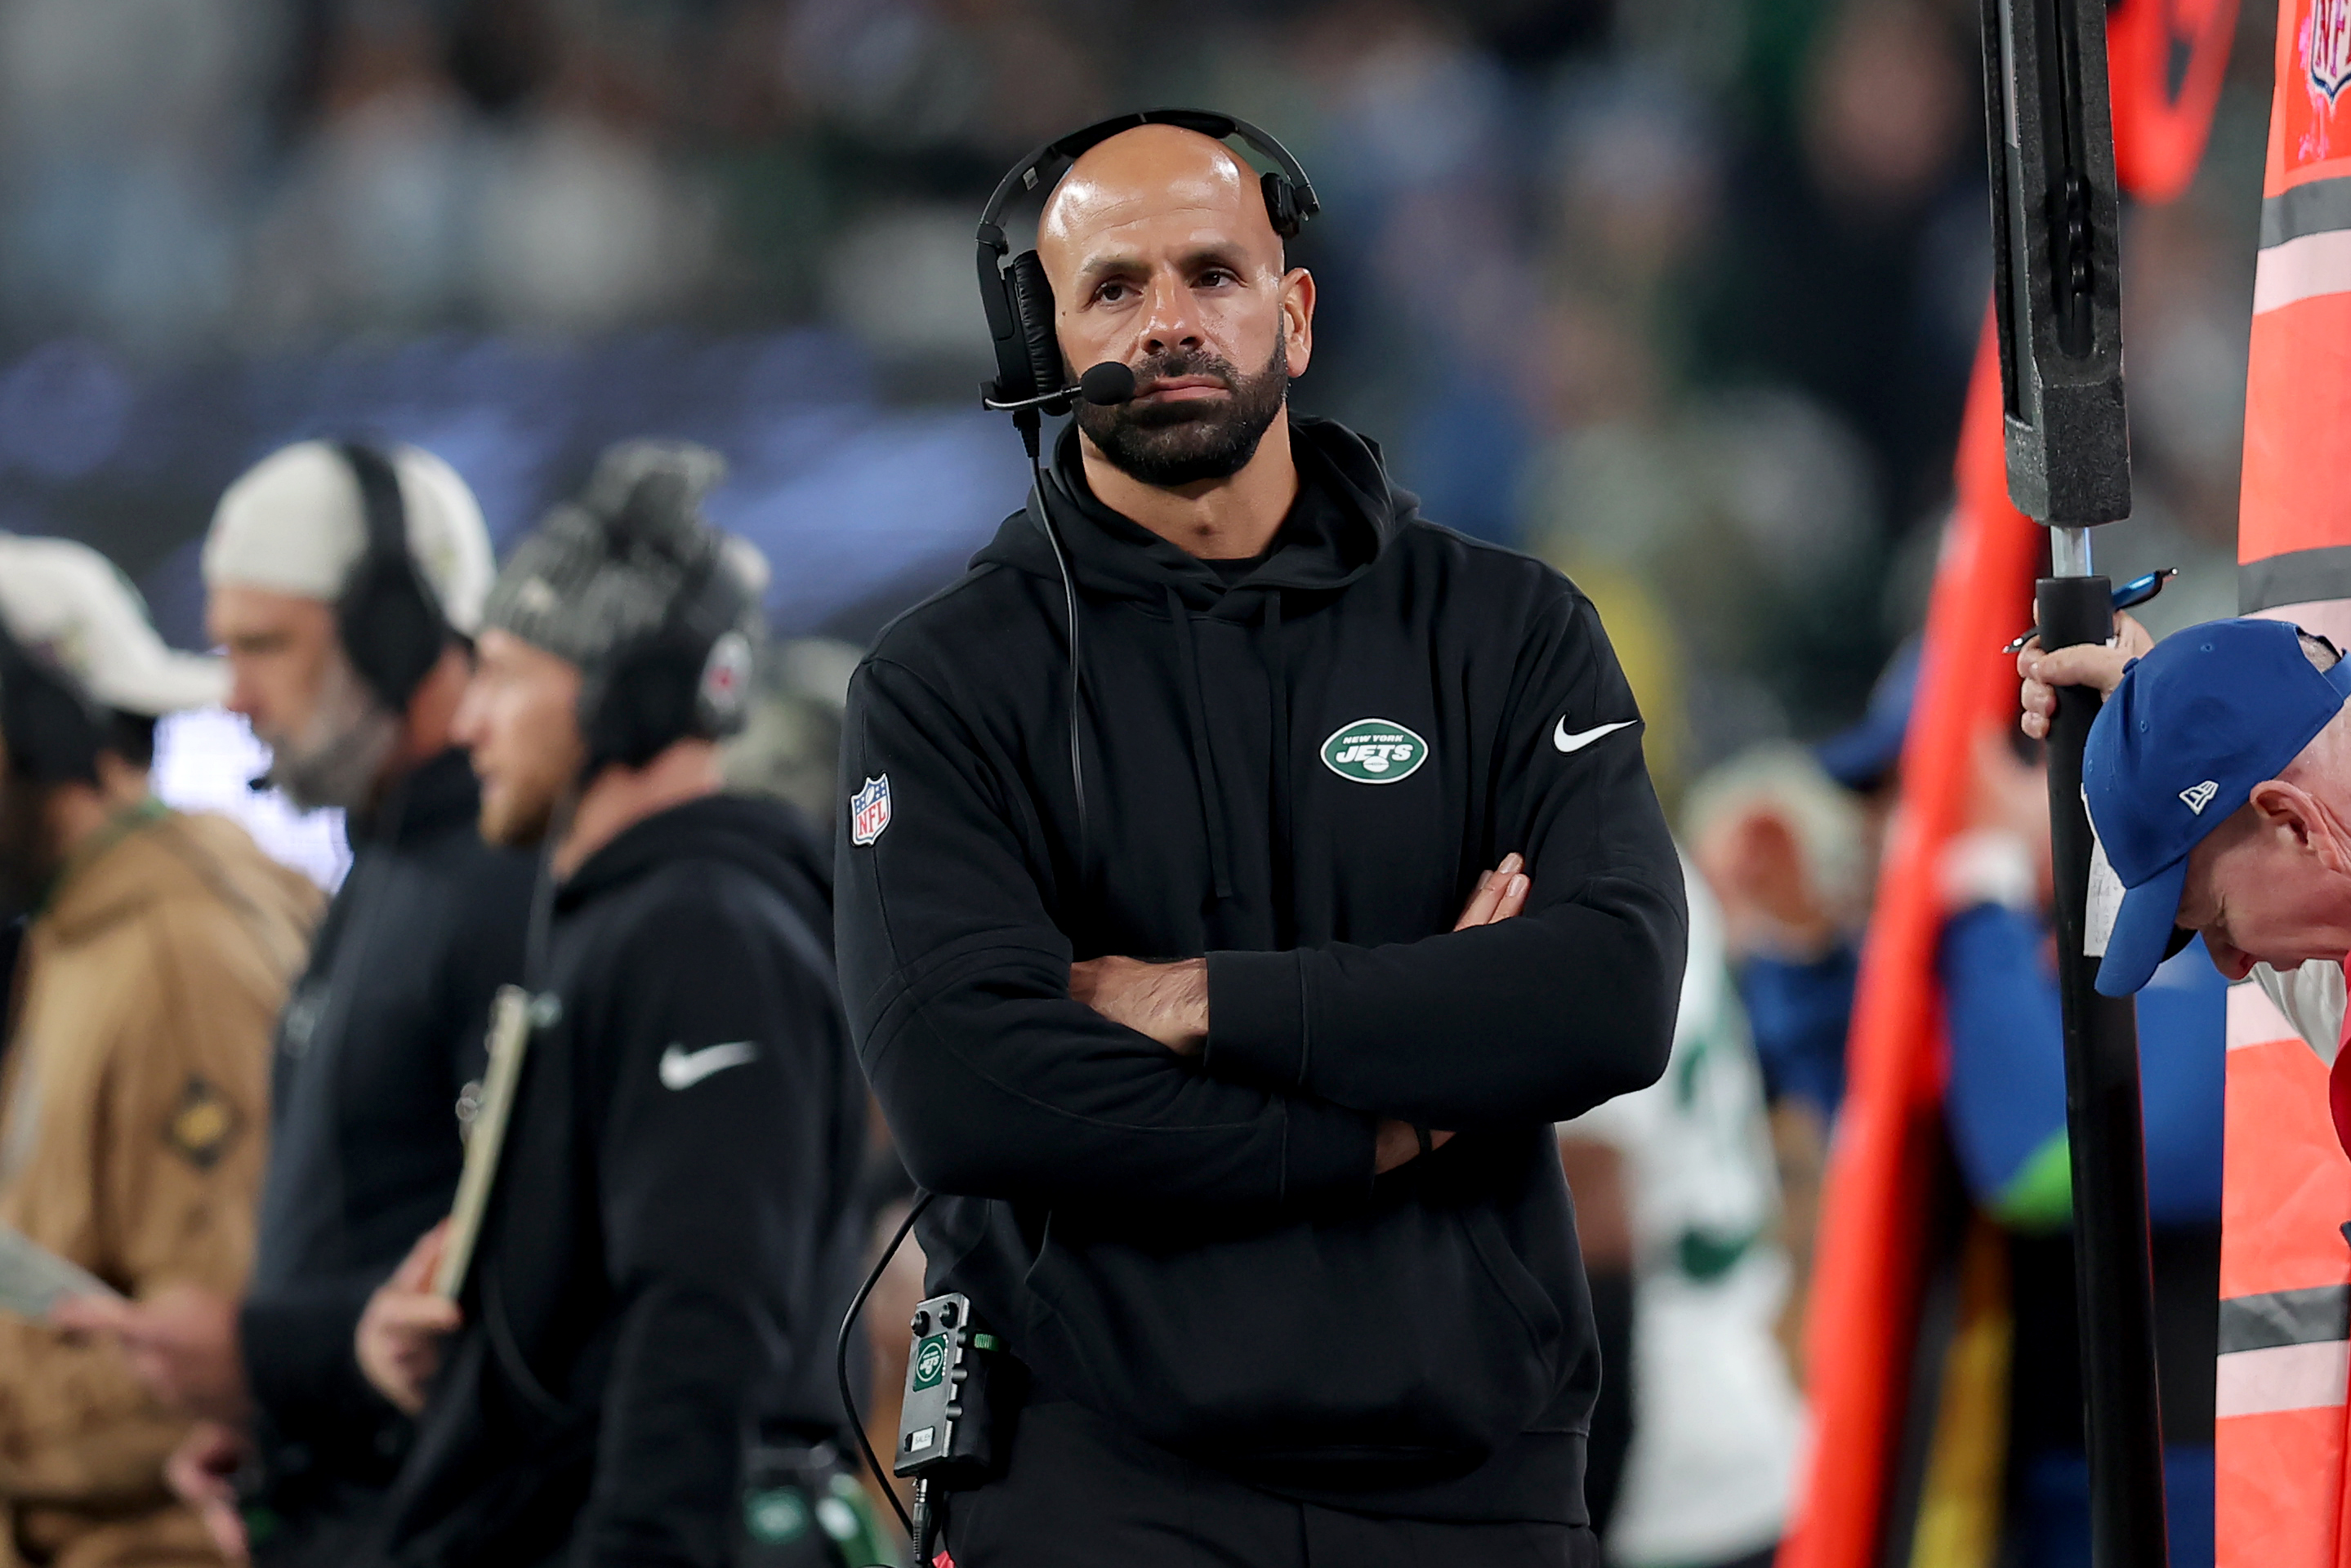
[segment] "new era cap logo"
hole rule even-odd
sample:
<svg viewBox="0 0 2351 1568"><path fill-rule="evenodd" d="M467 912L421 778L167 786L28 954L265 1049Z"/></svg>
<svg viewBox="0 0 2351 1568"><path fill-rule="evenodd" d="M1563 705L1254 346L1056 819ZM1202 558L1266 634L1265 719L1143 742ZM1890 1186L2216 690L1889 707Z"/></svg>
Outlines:
<svg viewBox="0 0 2351 1568"><path fill-rule="evenodd" d="M2215 781L2207 780L2179 793L2179 797L2195 815L2199 815L2217 794L2219 787Z"/></svg>

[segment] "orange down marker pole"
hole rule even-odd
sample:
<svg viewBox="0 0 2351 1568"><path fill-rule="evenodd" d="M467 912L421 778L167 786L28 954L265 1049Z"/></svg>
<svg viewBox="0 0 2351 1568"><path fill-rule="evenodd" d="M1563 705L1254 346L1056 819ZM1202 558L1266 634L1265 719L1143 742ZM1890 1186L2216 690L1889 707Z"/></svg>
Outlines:
<svg viewBox="0 0 2351 1568"><path fill-rule="evenodd" d="M1945 1049L1933 960L1940 927L1934 877L1943 846L1961 823L1970 747L1982 726L2015 722L2014 663L1993 651L2029 623L2043 531L2008 502L1996 347L1988 329L1979 351L1956 462L1959 495L1932 587L1918 696L1903 757L1904 798L1887 845L1848 1039L1849 1087L1824 1190L1806 1348L1814 1444L1779 1568L1874 1568L1880 1563L1923 1282L1923 1229L1939 1118ZM2202 157L2235 26L2237 0L2125 0L2108 12L2109 78L2119 175L2126 192L2143 201L2168 202L2185 192ZM2337 1472L2345 1461L2340 1409L2323 1453ZM2224 1478L2221 1564L2276 1560L2231 1556ZM2239 1147L2233 1053L2229 1147ZM2335 536L2351 547L2351 493L2342 493L2346 527ZM2333 428L2351 429L2349 395ZM2344 11L2351 22L2351 0L2315 0ZM2323 1070L2314 1115L2325 1118ZM2247 491L2253 489L2250 428Z"/></svg>

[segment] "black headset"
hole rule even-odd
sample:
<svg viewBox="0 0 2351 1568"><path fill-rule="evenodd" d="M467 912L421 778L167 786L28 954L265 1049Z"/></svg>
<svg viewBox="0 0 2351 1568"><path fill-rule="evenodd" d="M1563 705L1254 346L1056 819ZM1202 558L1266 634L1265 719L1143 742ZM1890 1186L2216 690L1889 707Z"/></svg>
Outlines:
<svg viewBox="0 0 2351 1568"><path fill-rule="evenodd" d="M586 751L583 780L611 762L640 768L673 742L688 735L717 740L739 731L748 710L754 649L742 626L752 607L749 587L726 563L724 546L714 540L707 556L694 566L659 625L583 669L578 711Z"/></svg>
<svg viewBox="0 0 2351 1568"><path fill-rule="evenodd" d="M1168 124L1224 140L1237 138L1278 166L1260 175L1259 187L1272 228L1286 240L1295 236L1322 208L1303 167L1273 136L1246 120L1207 109L1165 108L1130 112L1095 122L1037 147L1001 179L984 209L977 229L978 280L998 373L980 389L985 407L1011 413L1034 469L1026 511L1051 546L1064 587L1070 658L1070 766L1079 820L1079 856L1082 867L1090 833L1078 716L1083 701L1073 575L1043 503L1039 431L1041 413L1066 414L1081 388L1068 379L1055 327L1055 301L1036 250L1013 254L1000 223L1004 210L1016 194L1038 190L1049 167L1068 165L1102 141L1146 124Z"/></svg>
<svg viewBox="0 0 2351 1568"><path fill-rule="evenodd" d="M1067 413L1079 389L1067 379L1054 324L1055 305L1050 286L1034 248L1014 255L1000 223L1004 209L1017 193L1037 190L1049 166L1069 163L1113 136L1146 124L1170 124L1223 140L1237 138L1279 167L1260 176L1260 188L1273 230L1285 238L1294 237L1321 207L1303 168L1274 137L1249 122L1214 111L1188 109L1156 109L1115 115L1039 146L1002 179L984 209L977 228L977 273L998 373L981 391L987 407L1015 412L1026 434L1034 432L1037 412Z"/></svg>
<svg viewBox="0 0 2351 1568"><path fill-rule="evenodd" d="M38 783L79 782L95 785L98 781L98 759L110 728L107 714L68 674L26 649L0 618L0 742L5 742L10 767L19 774Z"/></svg>
<svg viewBox="0 0 2351 1568"><path fill-rule="evenodd" d="M404 713L413 695L455 635L411 550L406 507L394 463L381 449L359 440L332 442L350 469L359 490L367 545L334 606L340 640L350 663L373 693L394 713Z"/></svg>

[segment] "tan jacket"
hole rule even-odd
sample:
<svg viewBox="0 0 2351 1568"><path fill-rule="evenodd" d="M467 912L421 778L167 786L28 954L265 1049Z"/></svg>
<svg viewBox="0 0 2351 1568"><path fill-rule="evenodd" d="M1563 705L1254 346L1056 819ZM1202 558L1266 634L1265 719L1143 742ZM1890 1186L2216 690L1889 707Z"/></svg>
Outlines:
<svg viewBox="0 0 2351 1568"><path fill-rule="evenodd" d="M275 1019L301 961L320 899L307 881L267 858L241 829L224 818L161 813L124 820L83 851L26 936L10 1044L0 1078L0 1220L133 1296L177 1281L237 1293L250 1264L266 1132L270 1043ZM0 1314L0 1491L10 1522L0 1561L68 1568L144 1568L217 1563L193 1515L170 1501L161 1467L188 1424L155 1405L112 1344L72 1344L38 1324Z"/></svg>

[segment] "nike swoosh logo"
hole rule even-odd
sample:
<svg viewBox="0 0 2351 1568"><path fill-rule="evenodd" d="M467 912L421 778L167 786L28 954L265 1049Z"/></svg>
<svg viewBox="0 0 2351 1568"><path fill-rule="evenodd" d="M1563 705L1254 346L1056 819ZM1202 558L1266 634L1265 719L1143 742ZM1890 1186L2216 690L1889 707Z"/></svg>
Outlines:
<svg viewBox="0 0 2351 1568"><path fill-rule="evenodd" d="M1567 731L1563 716L1559 722L1552 737L1553 745L1561 753L1572 753L1613 732L1630 726L1637 721L1621 721L1575 733Z"/></svg>
<svg viewBox="0 0 2351 1568"><path fill-rule="evenodd" d="M659 1076L664 1085L673 1091L683 1090L722 1070L744 1064L757 1059L754 1042L744 1040L710 1045L689 1053L675 1042L668 1046L659 1062Z"/></svg>

